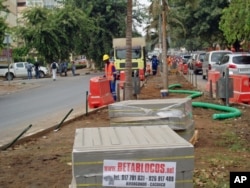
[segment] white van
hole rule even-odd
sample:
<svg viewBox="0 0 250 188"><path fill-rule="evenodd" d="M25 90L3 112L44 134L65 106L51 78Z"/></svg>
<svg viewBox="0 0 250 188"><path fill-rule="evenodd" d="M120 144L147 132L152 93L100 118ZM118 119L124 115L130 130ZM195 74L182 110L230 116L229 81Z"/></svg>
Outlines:
<svg viewBox="0 0 250 188"><path fill-rule="evenodd" d="M218 50L216 51L211 51L206 53L204 58L204 62L202 64L202 73L203 79L207 79L207 75L209 70L213 70L213 66L221 60L224 55L228 54L232 54L232 51L226 50Z"/></svg>

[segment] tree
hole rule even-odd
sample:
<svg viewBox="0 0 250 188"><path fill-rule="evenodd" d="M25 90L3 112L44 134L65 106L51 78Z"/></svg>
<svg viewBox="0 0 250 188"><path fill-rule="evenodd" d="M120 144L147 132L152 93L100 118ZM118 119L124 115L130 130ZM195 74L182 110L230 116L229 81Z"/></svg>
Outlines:
<svg viewBox="0 0 250 188"><path fill-rule="evenodd" d="M95 60L97 67L102 67L102 61L101 61L103 54L109 54L112 47L112 39L118 37L125 37L125 28L126 6L126 0L98 0L94 1L84 0L67 0L66 3L70 4L78 7L87 14L88 18L92 19L96 27L93 31L89 33L89 37L85 38L82 45L82 53L86 55L90 59Z"/></svg>
<svg viewBox="0 0 250 188"><path fill-rule="evenodd" d="M78 50L76 47L82 44L85 38L89 38L88 37L89 30L94 27L92 22L87 17L82 10L76 8L71 6L66 6L63 8L50 10L45 8L37 7L28 10L24 12L23 17L24 22L24 26L20 27L18 31L20 36L25 40L25 45L31 49L35 49L39 54L43 56L47 62L51 62L57 60L68 59L71 53ZM77 43L77 41L82 41L82 43Z"/></svg>
<svg viewBox="0 0 250 188"><path fill-rule="evenodd" d="M102 67L102 61L101 61L103 54L109 54L112 48L112 42L113 38L125 37L126 33L126 24L127 4L127 0L97 0L93 1L85 0L67 0L66 3L79 8L87 14L89 18L93 20L96 26L97 26L95 30L91 32L89 37L85 39L85 41L82 46L83 52L89 59L93 59L96 62L97 66ZM139 9L132 9L133 15L132 13L133 20L137 20L136 23L140 24L144 18L146 13L145 13ZM132 32L133 37L139 35L135 28L133 23ZM136 4L138 5L139 0Z"/></svg>
<svg viewBox="0 0 250 188"><path fill-rule="evenodd" d="M195 50L206 47L210 47L218 43L223 45L226 42L222 32L219 28L219 22L222 14L222 10L228 6L228 0L209 0L211 1L203 0L185 0L187 1L179 0L167 0L169 8L167 12L167 37L172 39L172 46L177 47L185 46L190 50ZM150 32L149 38L152 37L157 44L158 32L159 30L155 29L156 32L153 36ZM159 5L160 0L152 0L152 5L154 2L156 6L160 6ZM155 10L150 12L155 12L155 18L158 18L159 12L156 8ZM156 26L159 22L158 19L151 19L153 20ZM150 25L154 28L158 28L152 24Z"/></svg>
<svg viewBox="0 0 250 188"><path fill-rule="evenodd" d="M59 50L58 51L59 43L57 33L58 33L56 28L55 27L53 20L50 21L51 15L52 14L51 10L46 9L39 7L34 7L36 8L31 8L24 12L22 18L24 25L19 27L17 31L17 35L24 39L25 45L26 46L31 50L35 49L40 55L44 56L47 62L51 62L53 60L58 58Z"/></svg>
<svg viewBox="0 0 250 188"><path fill-rule="evenodd" d="M70 5L67 5L63 8L58 10L54 16L53 20L54 20L56 28L59 30L62 35L58 35L60 38L60 58L62 59L66 59L69 57L69 53L76 54L81 54L82 50L82 46L85 42L85 39L90 37L89 36L93 31L97 29L94 25L93 20L88 17L82 10Z"/></svg>
<svg viewBox="0 0 250 188"><path fill-rule="evenodd" d="M165 32L167 32L167 37L168 39L172 38L176 40L177 42L180 38L184 38L186 35L186 30L185 23L183 20L182 11L180 7L185 6L189 6L195 8L197 5L197 0L174 1L172 0L167 1L165 0L151 0L152 3L150 4L149 9L149 14L151 17L151 21L149 25L147 27L147 40L152 42L151 43L151 49L153 49L155 45L159 42L159 38L161 34L158 32L161 32L162 6L163 2L165 2L167 7L166 8L166 22L167 20L166 28Z"/></svg>
<svg viewBox="0 0 250 188"><path fill-rule="evenodd" d="M237 41L241 41L245 42L246 45L248 40L249 42L250 40L250 11L249 13L250 7L250 3L249 1L235 0L231 0L230 3L229 7L225 8L222 13L221 19L219 23L219 27L223 32L224 36L225 36L228 43L231 44L235 43Z"/></svg>
<svg viewBox="0 0 250 188"><path fill-rule="evenodd" d="M223 34L219 28L219 23L221 15L223 9L228 6L228 0L209 0L211 1L203 0L199 0L196 8L189 4L182 5L180 1L176 5L181 8L179 9L182 19L186 29L186 35L183 41L184 41L185 46L188 42L190 48L188 50L197 50L198 48L202 48L206 46L207 47L211 47L217 43L224 44L225 42Z"/></svg>
<svg viewBox="0 0 250 188"><path fill-rule="evenodd" d="M125 73L126 77L124 91L125 89L125 100L129 100L132 99L133 92L132 81L132 61L131 63L132 57L132 10L133 0L127 0L127 16L126 33L126 56Z"/></svg>

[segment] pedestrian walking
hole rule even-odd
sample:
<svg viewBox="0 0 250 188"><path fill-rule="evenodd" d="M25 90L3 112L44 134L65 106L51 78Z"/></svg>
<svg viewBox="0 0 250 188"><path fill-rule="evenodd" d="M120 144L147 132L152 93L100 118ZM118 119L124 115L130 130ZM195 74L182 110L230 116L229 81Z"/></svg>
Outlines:
<svg viewBox="0 0 250 188"><path fill-rule="evenodd" d="M72 75L75 76L75 72L76 68L75 61L71 61L71 65Z"/></svg>
<svg viewBox="0 0 250 188"><path fill-rule="evenodd" d="M64 76L67 76L68 63L65 61L61 63L60 66L60 75L61 77L64 72Z"/></svg>
<svg viewBox="0 0 250 188"><path fill-rule="evenodd" d="M27 63L26 66L27 71L27 75L28 79L32 79L32 72L33 64L29 63Z"/></svg>
<svg viewBox="0 0 250 188"><path fill-rule="evenodd" d="M35 75L36 79L40 78L40 72L39 74L40 65L37 61L35 64Z"/></svg>
<svg viewBox="0 0 250 188"><path fill-rule="evenodd" d="M55 61L51 64L52 75L53 81L56 81L56 77L58 65Z"/></svg>
<svg viewBox="0 0 250 188"><path fill-rule="evenodd" d="M108 55L106 54L104 55L103 56L103 60L105 64L105 77L109 80L110 86L110 91L112 94L115 102L116 100L116 69L113 63L110 62L110 59Z"/></svg>

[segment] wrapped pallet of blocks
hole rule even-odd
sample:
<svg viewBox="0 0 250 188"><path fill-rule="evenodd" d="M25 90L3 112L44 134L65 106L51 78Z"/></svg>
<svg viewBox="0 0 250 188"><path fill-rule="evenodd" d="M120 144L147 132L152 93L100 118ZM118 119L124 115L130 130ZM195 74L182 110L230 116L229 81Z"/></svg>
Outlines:
<svg viewBox="0 0 250 188"><path fill-rule="evenodd" d="M194 150L192 145L173 131L169 126L163 125L158 126L147 126L115 127L82 128L76 130L74 144L72 154L72 179L71 188L86 187L158 187L181 188L193 188Z"/></svg>
<svg viewBox="0 0 250 188"><path fill-rule="evenodd" d="M136 126L143 125L141 126L148 125L167 125L174 130L181 136L185 139L188 140L193 136L194 132L194 122L192 114L192 107L191 98L176 98L172 99L161 99L139 100L130 100L114 103L109 105L109 109L110 125L113 126Z"/></svg>

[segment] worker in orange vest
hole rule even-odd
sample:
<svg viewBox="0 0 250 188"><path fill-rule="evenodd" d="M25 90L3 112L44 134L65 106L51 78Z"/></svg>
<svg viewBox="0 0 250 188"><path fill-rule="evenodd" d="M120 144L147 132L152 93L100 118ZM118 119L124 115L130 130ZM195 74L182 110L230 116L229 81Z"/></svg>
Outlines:
<svg viewBox="0 0 250 188"><path fill-rule="evenodd" d="M113 63L110 62L110 60L109 55L105 54L103 56L103 60L105 64L105 77L109 80L110 86L110 90L113 96L115 102L116 100L116 69Z"/></svg>

